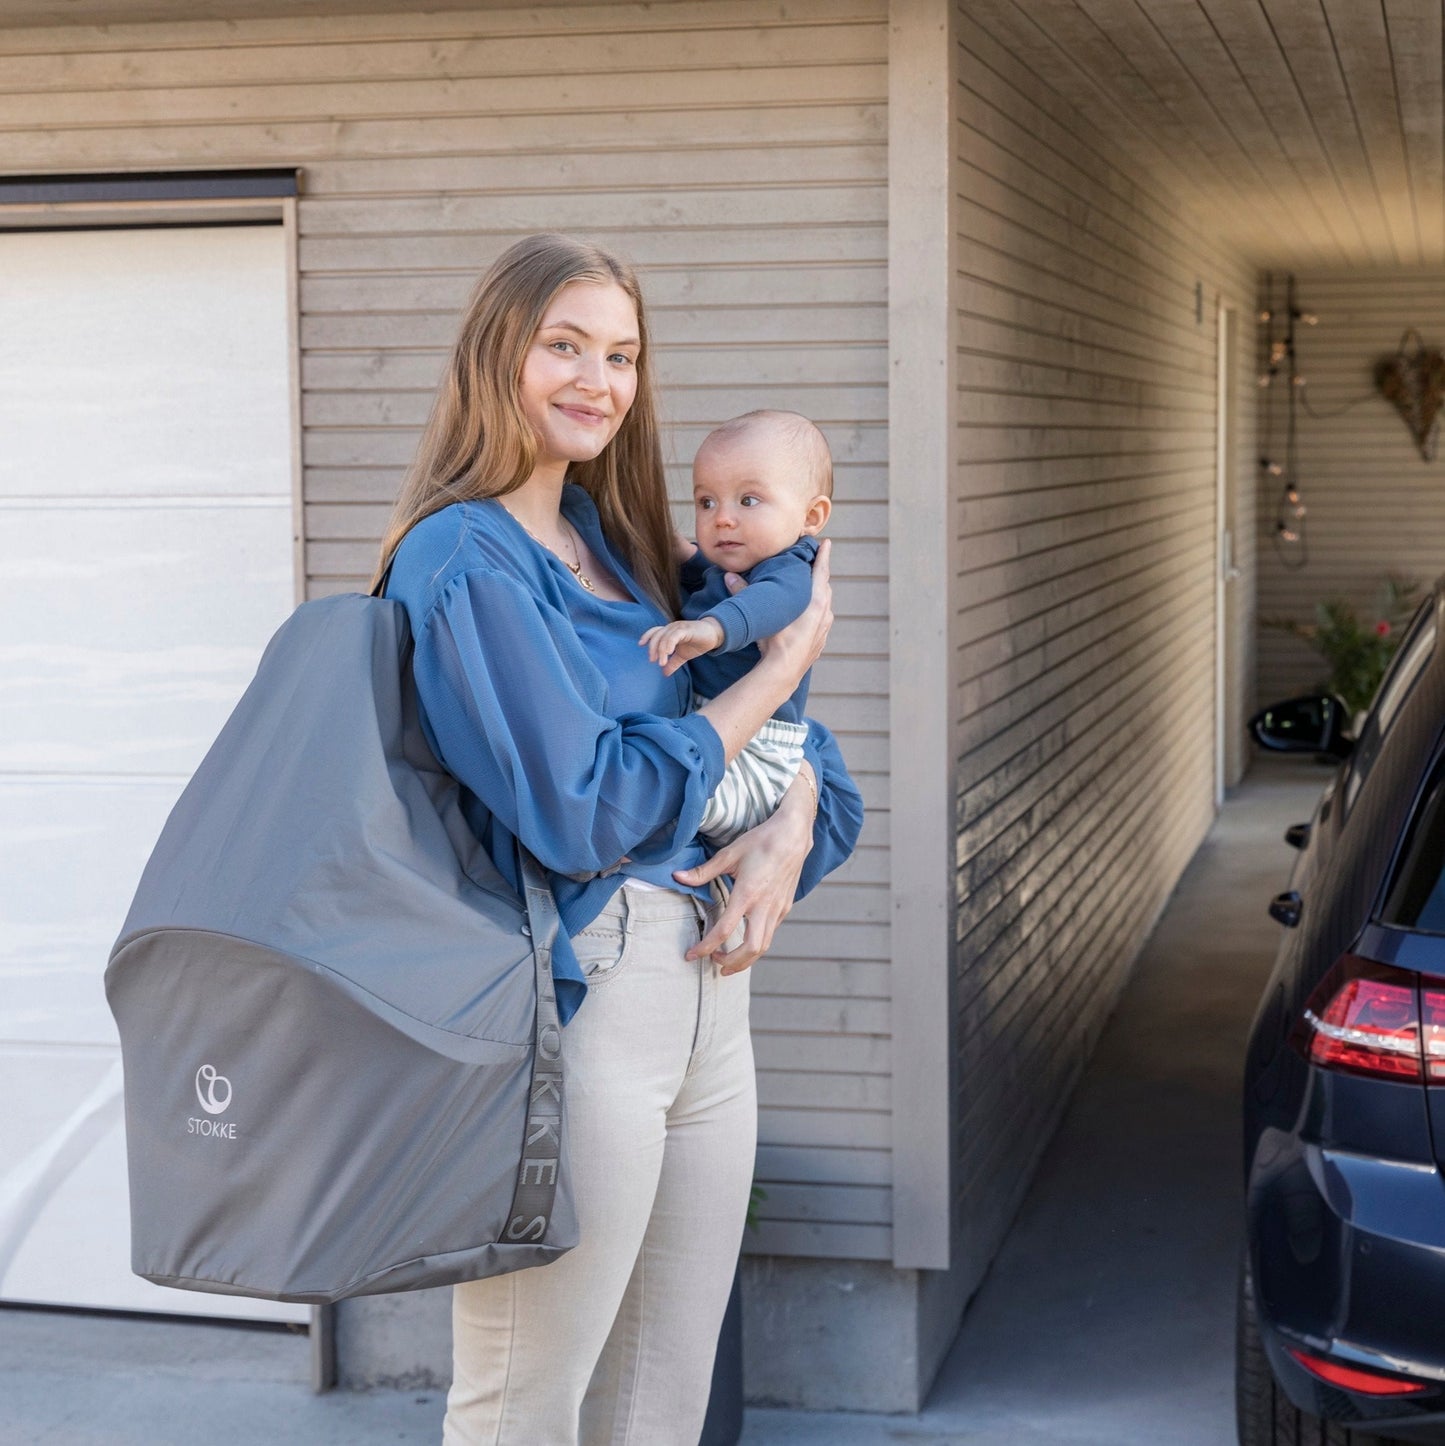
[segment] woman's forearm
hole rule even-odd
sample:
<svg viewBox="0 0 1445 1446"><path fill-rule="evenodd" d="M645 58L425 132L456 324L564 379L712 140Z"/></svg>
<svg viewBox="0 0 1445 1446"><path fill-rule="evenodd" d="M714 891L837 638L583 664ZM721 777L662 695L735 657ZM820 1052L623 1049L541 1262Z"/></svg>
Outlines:
<svg viewBox="0 0 1445 1446"><path fill-rule="evenodd" d="M783 667L772 663L765 657L742 678L699 709L700 715L706 718L719 735L727 762L731 762L748 742L782 706L797 688L799 680Z"/></svg>

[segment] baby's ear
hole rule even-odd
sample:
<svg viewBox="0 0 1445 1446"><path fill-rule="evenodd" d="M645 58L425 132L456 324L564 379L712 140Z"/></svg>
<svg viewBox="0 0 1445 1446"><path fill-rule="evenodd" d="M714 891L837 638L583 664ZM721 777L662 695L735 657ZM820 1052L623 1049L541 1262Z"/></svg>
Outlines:
<svg viewBox="0 0 1445 1446"><path fill-rule="evenodd" d="M803 530L804 535L814 535L823 529L831 515L832 505L831 499L825 495L820 494L812 499L805 514Z"/></svg>

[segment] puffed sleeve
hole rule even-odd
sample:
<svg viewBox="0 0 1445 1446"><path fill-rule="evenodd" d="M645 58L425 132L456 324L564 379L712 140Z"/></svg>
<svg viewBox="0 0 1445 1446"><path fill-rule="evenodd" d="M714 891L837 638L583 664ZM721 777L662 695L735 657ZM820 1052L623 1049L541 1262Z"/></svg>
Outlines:
<svg viewBox="0 0 1445 1446"><path fill-rule="evenodd" d="M804 746L804 756L812 766L818 782L818 812L814 824L813 845L801 872L796 898L803 898L827 875L847 860L855 849L861 830L864 813L861 795L845 764L835 738L825 726L808 718L808 737Z"/></svg>
<svg viewBox="0 0 1445 1446"><path fill-rule="evenodd" d="M715 729L698 714L672 718L648 714L606 715L606 684L567 621L510 577L486 569L462 572L450 579L415 631L414 668L418 693L440 760L547 868L560 873L599 872L628 856L641 863L667 861L694 839L708 799L724 773L724 750Z"/></svg>

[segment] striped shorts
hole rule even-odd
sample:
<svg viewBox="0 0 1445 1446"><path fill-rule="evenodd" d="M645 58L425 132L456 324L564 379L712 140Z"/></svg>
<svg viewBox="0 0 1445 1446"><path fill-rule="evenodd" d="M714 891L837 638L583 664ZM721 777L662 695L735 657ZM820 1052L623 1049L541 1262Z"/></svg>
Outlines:
<svg viewBox="0 0 1445 1446"><path fill-rule="evenodd" d="M721 847L771 816L796 777L803 760L808 725L774 718L767 721L731 762L707 806L699 832L713 847ZM708 699L696 698L699 706Z"/></svg>

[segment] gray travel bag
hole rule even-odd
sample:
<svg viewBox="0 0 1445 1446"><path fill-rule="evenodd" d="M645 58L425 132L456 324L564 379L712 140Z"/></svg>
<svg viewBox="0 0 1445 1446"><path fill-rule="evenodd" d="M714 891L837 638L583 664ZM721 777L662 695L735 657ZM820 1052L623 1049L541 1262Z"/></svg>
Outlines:
<svg viewBox="0 0 1445 1446"><path fill-rule="evenodd" d="M503 879L461 815L458 785L431 754L419 721L406 613L398 603L350 593L301 605L268 645L255 678L171 813L147 866L105 976L123 1050L134 1272L164 1286L303 1302L448 1284L548 1262L578 1242L565 1162L560 1034L550 963L558 916L543 872L524 854L525 901Z"/></svg>

